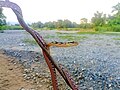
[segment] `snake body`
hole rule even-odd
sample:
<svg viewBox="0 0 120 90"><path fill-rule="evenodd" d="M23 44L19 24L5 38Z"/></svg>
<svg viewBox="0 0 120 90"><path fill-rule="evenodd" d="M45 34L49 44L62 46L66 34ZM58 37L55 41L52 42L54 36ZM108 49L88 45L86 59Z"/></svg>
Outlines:
<svg viewBox="0 0 120 90"><path fill-rule="evenodd" d="M0 8L4 7L11 8L16 15L18 20L21 25L27 32L31 34L41 48L43 52L44 57L49 68L51 73L52 82L53 88L55 90L59 90L57 80L56 70L57 70L66 82L71 89L74 90L78 90L78 88L71 76L65 68L61 65L56 64L56 63L51 56L49 51L51 50L49 50L50 48L48 47L53 46L62 47L66 47L75 46L79 44L76 42L65 42L67 43L59 42L52 42L47 44L40 34L31 28L24 22L21 8L16 4L12 2L8 1L10 0L6 0L4 1L0 1Z"/></svg>

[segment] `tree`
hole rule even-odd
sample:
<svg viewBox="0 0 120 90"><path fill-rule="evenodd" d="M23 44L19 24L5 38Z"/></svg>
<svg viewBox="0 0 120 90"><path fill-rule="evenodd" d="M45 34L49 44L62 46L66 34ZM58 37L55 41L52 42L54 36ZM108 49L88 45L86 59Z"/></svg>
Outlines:
<svg viewBox="0 0 120 90"><path fill-rule="evenodd" d="M59 29L63 28L63 20L58 20L56 23L56 28Z"/></svg>
<svg viewBox="0 0 120 90"><path fill-rule="evenodd" d="M88 21L87 18L83 18L80 20L81 22L82 25L84 23L85 25Z"/></svg>
<svg viewBox="0 0 120 90"><path fill-rule="evenodd" d="M0 26L6 25L6 18L4 14L3 15L3 10L4 9L0 8Z"/></svg>
<svg viewBox="0 0 120 90"><path fill-rule="evenodd" d="M103 11L101 14L98 10L95 14L94 12L94 17L92 17L91 22L96 26L103 26L106 22L106 14L103 14Z"/></svg>
<svg viewBox="0 0 120 90"><path fill-rule="evenodd" d="M56 28L55 27L55 22L54 22L48 21L50 22L46 22L44 25L44 27L46 27L50 29Z"/></svg>
<svg viewBox="0 0 120 90"><path fill-rule="evenodd" d="M81 18L80 20L80 24L79 27L81 28L85 28L83 29L87 28L88 23L86 22L88 22L87 18Z"/></svg>
<svg viewBox="0 0 120 90"><path fill-rule="evenodd" d="M73 26L71 21L67 19L66 18L63 22L63 28L72 28Z"/></svg>
<svg viewBox="0 0 120 90"><path fill-rule="evenodd" d="M34 23L33 22L31 26L34 28L43 28L43 23L41 21L37 21L39 22Z"/></svg>
<svg viewBox="0 0 120 90"><path fill-rule="evenodd" d="M120 16L120 3L118 3L118 4L112 7L113 8L112 12L118 12L114 15L119 16Z"/></svg>
<svg viewBox="0 0 120 90"><path fill-rule="evenodd" d="M108 19L108 23L110 26L115 25L120 25L120 3L118 3L118 4L112 7L113 8L112 13L116 12L115 13L113 16L111 16L109 15Z"/></svg>

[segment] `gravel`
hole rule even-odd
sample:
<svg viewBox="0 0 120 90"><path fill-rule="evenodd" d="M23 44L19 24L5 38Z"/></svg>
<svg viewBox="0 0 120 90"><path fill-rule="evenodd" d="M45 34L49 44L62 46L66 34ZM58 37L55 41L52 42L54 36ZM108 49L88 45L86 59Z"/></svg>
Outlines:
<svg viewBox="0 0 120 90"><path fill-rule="evenodd" d="M120 35L96 34L91 34L93 35L87 34L83 34L85 35L80 35L79 36L85 36L88 38L82 40L78 40L79 44L78 46L74 47L64 48L60 48L52 47L51 50L51 54L58 64L59 63L63 64L70 72L74 78L76 82L81 90L120 90L120 39L119 41ZM28 38L32 38L30 35L23 30L19 31L20 30L17 30L13 31L5 31L4 33L0 33L0 49L2 49L4 50L6 54L16 57L21 62L27 62L23 64L26 67L30 67L33 62L38 62L39 60L37 59L43 59L42 52L41 54L41 49L36 45L31 45L23 42L24 39ZM58 37L59 34L56 34L56 31L41 31L40 34L44 36L42 37L47 37L46 40L47 42L52 41L67 41L59 38ZM73 34L75 33L71 34L74 36L78 36L79 35L78 34ZM48 36L54 36L52 39ZM63 35L67 35L65 34L60 34Z"/></svg>

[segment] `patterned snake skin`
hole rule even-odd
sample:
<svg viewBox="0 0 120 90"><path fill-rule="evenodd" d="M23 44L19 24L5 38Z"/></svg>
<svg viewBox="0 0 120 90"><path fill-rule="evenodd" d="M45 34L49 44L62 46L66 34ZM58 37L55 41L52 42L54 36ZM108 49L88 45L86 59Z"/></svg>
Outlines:
<svg viewBox="0 0 120 90"><path fill-rule="evenodd" d="M46 42L44 40L40 35L39 33L29 27L28 26L25 22L24 22L21 8L16 4L12 2L11 2L8 0L4 0L0 1L0 8L4 7L11 8L16 15L19 22L24 29L31 34L38 44L42 49L44 57L51 73L52 82L53 88L53 90L59 90L57 81L56 70L57 70L66 82L71 89L74 90L78 90L78 88L74 81L66 69L61 65L57 65L51 56L49 52L50 51L48 46Z"/></svg>

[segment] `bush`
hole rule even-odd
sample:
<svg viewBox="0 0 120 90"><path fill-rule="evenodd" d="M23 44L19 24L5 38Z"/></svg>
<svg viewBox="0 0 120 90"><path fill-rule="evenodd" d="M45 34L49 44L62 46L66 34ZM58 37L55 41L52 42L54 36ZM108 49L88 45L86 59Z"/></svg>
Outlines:
<svg viewBox="0 0 120 90"><path fill-rule="evenodd" d="M112 31L116 32L120 32L120 25L115 25L111 27Z"/></svg>
<svg viewBox="0 0 120 90"><path fill-rule="evenodd" d="M6 30L6 26L0 26L0 30Z"/></svg>
<svg viewBox="0 0 120 90"><path fill-rule="evenodd" d="M4 25L6 26L0 26L0 30L23 30L23 27L19 26L8 26Z"/></svg>
<svg viewBox="0 0 120 90"><path fill-rule="evenodd" d="M116 25L112 26L107 26L99 27L101 26L95 27L95 31L103 32L107 31L120 32L120 25Z"/></svg>
<svg viewBox="0 0 120 90"><path fill-rule="evenodd" d="M111 30L110 27L103 27L97 26L99 27L95 27L95 31L103 32L107 31L110 31Z"/></svg>
<svg viewBox="0 0 120 90"><path fill-rule="evenodd" d="M10 30L23 30L23 27L19 26L7 26L7 29Z"/></svg>

